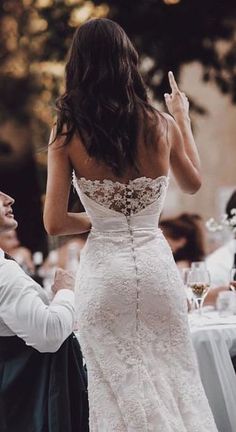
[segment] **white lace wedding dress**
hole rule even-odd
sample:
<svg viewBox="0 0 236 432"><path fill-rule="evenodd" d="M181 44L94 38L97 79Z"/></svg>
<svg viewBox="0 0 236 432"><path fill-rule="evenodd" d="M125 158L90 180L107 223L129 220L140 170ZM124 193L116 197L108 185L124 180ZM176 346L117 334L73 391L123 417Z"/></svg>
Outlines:
<svg viewBox="0 0 236 432"><path fill-rule="evenodd" d="M85 247L82 252L77 280L77 299L79 338L88 370L88 383L90 414L90 432L213 432L217 431L200 379L190 339L187 319L186 300L183 286L170 249L157 223L162 209L168 183L168 178L164 176L154 179L143 177L132 180L126 185L108 180L100 181L92 181L82 178L78 179L74 176L73 183L92 222L92 229Z"/></svg>

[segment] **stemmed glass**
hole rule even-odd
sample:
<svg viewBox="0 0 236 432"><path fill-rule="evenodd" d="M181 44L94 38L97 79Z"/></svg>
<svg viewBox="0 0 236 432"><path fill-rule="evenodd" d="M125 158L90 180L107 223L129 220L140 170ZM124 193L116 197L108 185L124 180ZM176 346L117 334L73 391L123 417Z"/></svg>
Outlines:
<svg viewBox="0 0 236 432"><path fill-rule="evenodd" d="M192 294L197 308L200 315L202 314L202 308L204 300L209 290L210 286L210 275L205 266L201 265L199 266L195 266L191 268L188 274L187 279L187 284L190 289L191 287Z"/></svg>
<svg viewBox="0 0 236 432"><path fill-rule="evenodd" d="M183 281L184 286L187 299L188 300L189 310L190 311L192 310L193 296L192 291L188 285L188 275L190 271L190 269L191 268L188 267L180 269L180 273Z"/></svg>

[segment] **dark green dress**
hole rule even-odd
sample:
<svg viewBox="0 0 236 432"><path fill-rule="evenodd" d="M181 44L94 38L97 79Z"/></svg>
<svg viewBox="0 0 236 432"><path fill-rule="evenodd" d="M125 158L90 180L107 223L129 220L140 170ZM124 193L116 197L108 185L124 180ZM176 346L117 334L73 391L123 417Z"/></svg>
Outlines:
<svg viewBox="0 0 236 432"><path fill-rule="evenodd" d="M56 353L41 353L33 348L26 345L24 341L16 336L8 337L0 337L0 432L88 432L88 404L86 384L86 380L79 343L72 333Z"/></svg>

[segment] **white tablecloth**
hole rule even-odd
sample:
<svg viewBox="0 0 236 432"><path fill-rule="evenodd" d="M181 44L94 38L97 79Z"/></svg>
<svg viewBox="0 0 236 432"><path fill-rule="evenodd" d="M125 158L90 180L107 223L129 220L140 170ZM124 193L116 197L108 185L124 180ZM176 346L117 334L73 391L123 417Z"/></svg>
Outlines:
<svg viewBox="0 0 236 432"><path fill-rule="evenodd" d="M200 318L195 315L190 315L190 326L193 344L195 349L199 366L201 377L219 432L236 432L236 375L232 364L231 357L236 355L236 317L219 317L217 313L211 312Z"/></svg>

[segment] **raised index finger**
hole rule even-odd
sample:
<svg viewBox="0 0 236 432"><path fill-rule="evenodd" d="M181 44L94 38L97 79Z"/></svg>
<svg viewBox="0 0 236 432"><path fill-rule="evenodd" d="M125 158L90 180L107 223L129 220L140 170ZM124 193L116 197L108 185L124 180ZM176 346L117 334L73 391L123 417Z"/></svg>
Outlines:
<svg viewBox="0 0 236 432"><path fill-rule="evenodd" d="M172 92L177 93L175 92L179 91L179 89L174 76L173 72L170 71L168 74L169 81Z"/></svg>

